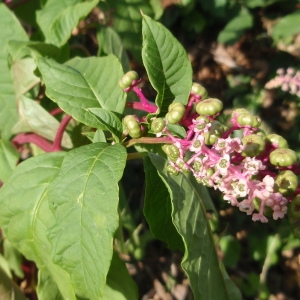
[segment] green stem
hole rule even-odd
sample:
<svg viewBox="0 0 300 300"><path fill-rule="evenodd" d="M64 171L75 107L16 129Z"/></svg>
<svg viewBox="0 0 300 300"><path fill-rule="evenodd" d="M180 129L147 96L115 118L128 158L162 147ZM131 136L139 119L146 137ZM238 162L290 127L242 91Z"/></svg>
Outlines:
<svg viewBox="0 0 300 300"><path fill-rule="evenodd" d="M143 138L136 139L132 139L124 143L123 145L128 148L136 144L160 144L169 143L173 143L173 141L168 137L157 138L155 137L141 137Z"/></svg>

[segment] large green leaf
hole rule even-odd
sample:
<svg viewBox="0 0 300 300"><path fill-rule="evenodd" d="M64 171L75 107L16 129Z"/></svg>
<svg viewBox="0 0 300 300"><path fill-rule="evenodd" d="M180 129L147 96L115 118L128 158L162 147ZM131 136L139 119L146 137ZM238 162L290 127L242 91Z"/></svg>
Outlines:
<svg viewBox="0 0 300 300"><path fill-rule="evenodd" d="M92 9L96 6L99 0L84 1L80 0L63 0L59 1L55 0L48 0L46 4L43 9L37 12L37 22L41 29L45 37L45 42L48 43L53 44L60 47L65 44L71 35L72 31L81 19L87 16Z"/></svg>
<svg viewBox="0 0 300 300"><path fill-rule="evenodd" d="M184 251L184 248L181 236L178 233L172 221L172 209L170 195L165 185L160 177L159 177L156 169L153 165L148 157L145 157L144 161L144 165L146 180L146 184L144 206L144 214L147 221L149 225L151 231L154 237L163 241L167 243L169 248L174 250L177 249Z"/></svg>
<svg viewBox="0 0 300 300"><path fill-rule="evenodd" d="M123 74L122 68L119 62L115 56L109 55L110 56L100 58L92 57L83 59L79 58L72 60L66 65L59 64L52 60L42 58L38 59L38 66L46 86L46 95L55 102L68 114L78 121L96 128L99 124L97 120L88 110L90 108L103 108L119 114L123 112L125 105L125 94L122 90L118 88L118 82Z"/></svg>
<svg viewBox="0 0 300 300"><path fill-rule="evenodd" d="M131 276L130 276L126 267L125 263L121 260L116 252L114 252L110 268L107 277L107 284L105 285L102 297L103 300L134 300L138 299L137 287Z"/></svg>
<svg viewBox="0 0 300 300"><path fill-rule="evenodd" d="M51 245L46 234L48 229L55 223L55 219L49 207L47 199L48 186L58 173L66 153L62 152L54 152L41 155L31 158L20 164L0 190L0 225L3 230L6 237L16 249L17 248L27 259L35 261L39 269L49 272L56 283L65 299L76 300L74 291L68 273L51 261Z"/></svg>
<svg viewBox="0 0 300 300"><path fill-rule="evenodd" d="M0 114L0 133L3 139L8 139L11 135L11 129L14 125L18 119L14 88L13 83L7 62L7 51L6 44L12 39L24 41L28 41L28 38L20 23L13 14L6 6L4 3L0 3L0 26L2 29L0 32L0 39L1 43L0 52L0 68L1 72L0 81L0 103L1 107Z"/></svg>
<svg viewBox="0 0 300 300"><path fill-rule="evenodd" d="M60 124L55 118L46 111L43 107L33 100L21 95L19 105L19 112L21 118L17 126L19 128L24 132L32 132L37 134L53 142ZM69 149L73 147L71 139L68 134L64 131L62 142L62 146ZM17 134L16 130L13 131Z"/></svg>
<svg viewBox="0 0 300 300"><path fill-rule="evenodd" d="M253 18L250 12L245 8L243 8L235 17L231 19L219 34L218 38L218 42L221 43L228 44L232 44L238 41L242 36L246 30L251 28L253 25Z"/></svg>
<svg viewBox="0 0 300 300"><path fill-rule="evenodd" d="M48 231L48 237L52 244L52 258L55 263L63 268L70 274L72 282L79 296L95 300L100 298L103 290L113 253L113 236L119 224L118 215L118 182L122 175L127 155L124 147L119 144L111 146L105 143L96 143L72 150L67 153L58 175L49 187L49 203L56 218L56 224Z"/></svg>
<svg viewBox="0 0 300 300"><path fill-rule="evenodd" d="M0 140L0 181L5 182L11 174L12 172L15 168L20 155L19 156L19 152L16 149L11 143L10 141L4 140Z"/></svg>
<svg viewBox="0 0 300 300"><path fill-rule="evenodd" d="M161 110L161 112L167 112L168 106L173 102L180 102L186 105L191 90L192 82L192 70L190 62L183 47L164 26L152 20L148 17L144 15L143 18L143 42L142 57L150 81L152 85L158 93L156 99L156 103Z"/></svg>
<svg viewBox="0 0 300 300"><path fill-rule="evenodd" d="M149 154L151 161L156 168L160 176L167 187L171 197L172 205L172 216L173 222L179 233L183 239L185 247L185 254L181 265L188 275L195 299L200 300L204 299L207 300L224 299L228 300L241 299L238 293L234 287L226 283L228 279L223 276L223 272L219 261L209 223L207 219L202 197L192 185L184 174L180 174L177 176L172 176L168 174L166 166L166 160L159 156L153 154Z"/></svg>
<svg viewBox="0 0 300 300"><path fill-rule="evenodd" d="M142 31L141 28L142 22L142 18L141 11L146 14L152 17L154 14L153 9L149 1L139 0L106 0L107 4L110 8L112 16L112 26L120 36L123 43L124 47L132 53L136 59L141 60Z"/></svg>

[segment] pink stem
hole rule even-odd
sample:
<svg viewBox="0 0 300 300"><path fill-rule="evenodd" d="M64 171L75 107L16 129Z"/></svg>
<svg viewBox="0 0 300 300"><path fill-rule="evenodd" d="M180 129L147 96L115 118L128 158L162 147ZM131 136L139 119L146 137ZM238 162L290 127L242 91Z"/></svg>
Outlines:
<svg viewBox="0 0 300 300"><path fill-rule="evenodd" d="M126 107L131 108L137 109L138 110L145 111L151 113L152 113L156 112L157 109L156 105L155 108L152 106L147 105L146 107L143 103L137 102L126 102Z"/></svg>
<svg viewBox="0 0 300 300"><path fill-rule="evenodd" d="M58 107L59 108L53 109L54 110L50 111L50 114L54 116L55 115L62 113L63 113L63 110L62 109Z"/></svg>
<svg viewBox="0 0 300 300"><path fill-rule="evenodd" d="M51 152L52 150L52 144L46 140L42 137L34 133L27 133L29 134L23 133L21 133L14 137L12 141L17 147L26 143L32 143L36 145L46 152Z"/></svg>
<svg viewBox="0 0 300 300"><path fill-rule="evenodd" d="M61 144L64 132L68 124L72 118L70 115L66 115L61 122L56 134L54 142L53 141L52 151L61 151L62 149Z"/></svg>
<svg viewBox="0 0 300 300"><path fill-rule="evenodd" d="M136 86L135 85L132 89L136 94L139 98L143 106L143 107L147 109L146 111L153 113L157 111L157 106L149 102L144 95L141 90Z"/></svg>

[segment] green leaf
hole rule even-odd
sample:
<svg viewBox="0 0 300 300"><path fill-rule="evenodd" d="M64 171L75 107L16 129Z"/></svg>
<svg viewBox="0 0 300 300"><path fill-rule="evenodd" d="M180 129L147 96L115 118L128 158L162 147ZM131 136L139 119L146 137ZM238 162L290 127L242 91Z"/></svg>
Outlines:
<svg viewBox="0 0 300 300"><path fill-rule="evenodd" d="M180 174L177 176L170 176L166 169L166 160L161 157L148 153L153 164L157 169L160 176L167 187L171 197L172 205L172 216L173 222L177 230L183 239L185 247L185 254L182 262L182 266L189 278L195 299L199 300L230 299L242 299L239 297L233 298L229 295L234 291L226 289L229 285L225 281L216 250L209 223L206 216L206 212L201 197L197 192L184 174Z"/></svg>
<svg viewBox="0 0 300 300"><path fill-rule="evenodd" d="M8 52L10 53L12 60L15 60L26 57L26 56L30 56L35 59L42 56L46 58L52 58L59 62L63 62L67 59L66 55L65 50L64 48L61 49L51 44L50 44L39 42L27 41L29 42L14 41L10 41L8 44Z"/></svg>
<svg viewBox="0 0 300 300"><path fill-rule="evenodd" d="M131 276L130 276L126 267L125 263L121 260L116 252L114 252L110 268L107 277L107 283L104 288L102 299L105 300L109 299L112 300L133 300L138 299L137 287Z"/></svg>
<svg viewBox="0 0 300 300"><path fill-rule="evenodd" d="M51 141L54 141L57 131L60 125L61 124L40 105L35 101L24 96L21 96L19 104L19 111L21 118L17 125L22 131L31 132L35 133ZM68 134L69 133L64 132L62 142L62 146L69 149L73 147L71 139ZM20 121L23 126L20 126ZM15 129L14 131L16 134L17 132Z"/></svg>
<svg viewBox="0 0 300 300"><path fill-rule="evenodd" d="M111 111L100 108L90 108L89 110L92 114L96 116L96 117L99 122L100 123L105 126L105 129L111 132L116 140L116 142L120 142L122 135L123 128L122 123L118 117L112 112Z"/></svg>
<svg viewBox="0 0 300 300"><path fill-rule="evenodd" d="M168 123L167 126L168 129L172 134L181 138L185 138L186 136L186 131L183 126L182 126L178 124L174 124Z"/></svg>
<svg viewBox="0 0 300 300"><path fill-rule="evenodd" d="M53 44L60 47L65 44L70 37L73 30L81 19L87 16L90 12L97 4L99 0L84 1L80 0L56 1L58 0L48 0L42 10L36 12L37 18L37 22L44 35L46 43Z"/></svg>
<svg viewBox="0 0 300 300"><path fill-rule="evenodd" d="M47 199L48 187L52 180L56 177L58 173L66 153L62 152L54 152L40 155L29 159L20 164L0 190L0 225L6 237L16 249L17 248L27 259L35 261L39 269L48 271L58 286L65 299L76 300L73 288L68 274L60 267L51 261L51 244L46 235L47 230L55 223L55 219L49 207Z"/></svg>
<svg viewBox="0 0 300 300"><path fill-rule="evenodd" d="M113 236L119 224L118 209L118 182L122 175L127 155L124 147L118 144L111 146L105 143L95 143L72 150L67 153L58 175L49 187L49 204L56 218L56 224L48 231L48 237L52 244L52 258L55 264L59 265L69 273L77 295L91 299L99 299L102 293L113 252Z"/></svg>
<svg viewBox="0 0 300 300"><path fill-rule="evenodd" d="M43 269L38 271L38 282L37 291L38 299L47 300L64 300L64 299L59 290L57 285L53 279L50 273L46 270Z"/></svg>
<svg viewBox="0 0 300 300"><path fill-rule="evenodd" d="M279 41L288 39L299 33L300 21L300 11L299 9L289 14L281 19L278 23L276 23L272 31L271 35L275 42L278 43Z"/></svg>
<svg viewBox="0 0 300 300"><path fill-rule="evenodd" d="M46 95L55 102L68 114L78 121L92 127L99 127L99 122L87 109L101 107L116 113L120 114L124 111L126 94L122 90L117 88L119 79L123 76L122 68L119 62L115 56L109 55L110 56L100 58L92 57L83 59L79 58L72 60L66 65L62 65L57 63L52 60L42 58L38 59L38 66L46 86Z"/></svg>
<svg viewBox="0 0 300 300"><path fill-rule="evenodd" d="M97 39L99 46L98 55L99 57L102 51L106 54L113 54L118 58L122 65L124 73L130 70L130 63L128 57L124 48L121 40L119 36L116 32L112 27L107 27L103 26L98 29L97 34Z"/></svg>
<svg viewBox="0 0 300 300"><path fill-rule="evenodd" d="M218 40L219 43L229 44L233 44L239 40L247 29L250 29L253 25L253 18L252 16L247 9L242 9L237 16L231 19L227 24L223 30L219 33Z"/></svg>
<svg viewBox="0 0 300 300"><path fill-rule="evenodd" d="M150 82L157 92L156 103L163 113L168 112L168 106L173 102L180 102L186 105L191 90L192 82L192 70L190 62L183 47L164 26L152 20L148 17L144 15L143 18L143 42L142 57Z"/></svg>
<svg viewBox="0 0 300 300"><path fill-rule="evenodd" d="M0 140L0 181L4 182L8 179L12 172L16 167L16 165L19 159L20 155L16 148L12 145L10 141L4 140Z"/></svg>
<svg viewBox="0 0 300 300"><path fill-rule="evenodd" d="M146 184L144 204L144 214L151 231L154 237L167 243L169 248L173 250L180 249L178 250L184 251L184 248L181 236L178 233L172 221L172 209L170 195L165 185L160 177L159 177L156 169L151 162L150 157L145 157L144 161L144 165L146 180Z"/></svg>
<svg viewBox="0 0 300 300"><path fill-rule="evenodd" d="M0 31L0 38L1 42L0 53L0 68L1 72L0 81L0 103L1 107L0 114L0 133L3 139L9 139L11 135L11 129L14 125L18 119L14 88L12 80L7 62L7 51L6 44L12 39L24 41L29 40L24 30L19 22L13 14L7 7L4 3L0 3L0 27L6 29Z"/></svg>

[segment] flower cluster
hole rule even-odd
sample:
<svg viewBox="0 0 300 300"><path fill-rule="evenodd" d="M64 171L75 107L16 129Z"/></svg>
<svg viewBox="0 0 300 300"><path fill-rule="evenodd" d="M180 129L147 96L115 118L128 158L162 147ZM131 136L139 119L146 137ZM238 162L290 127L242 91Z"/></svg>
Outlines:
<svg viewBox="0 0 300 300"><path fill-rule="evenodd" d="M261 122L260 118L243 108L234 110L231 115L230 124L225 125L220 122L218 117L223 107L222 103L219 99L208 98L206 90L200 85L194 82L187 106L175 101L170 105L167 113L164 118L153 117L149 126L149 132L156 135L156 139L165 143L163 149L168 158L168 172L174 176L181 172L191 172L199 183L220 191L224 199L252 217L253 221L269 222L267 217L272 217L276 220L285 216L288 203L300 193L300 187L297 175L299 171L296 153L288 147L286 140L277 134L267 134L259 129ZM186 129L186 138L180 138L173 132L169 124L177 124ZM125 119L125 128L130 129L126 121L128 115ZM135 115L135 119L138 125L138 119Z"/></svg>
<svg viewBox="0 0 300 300"><path fill-rule="evenodd" d="M292 68L288 68L286 72L282 69L278 69L277 72L277 76L273 79L266 83L265 88L270 89L281 87L282 91L286 91L296 95L300 98L300 71L296 71Z"/></svg>

